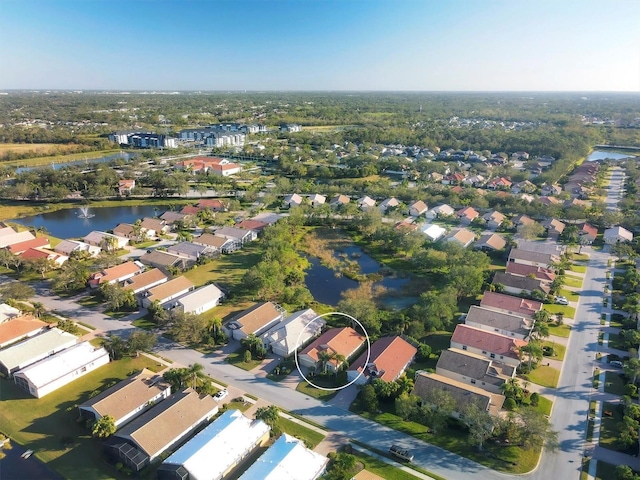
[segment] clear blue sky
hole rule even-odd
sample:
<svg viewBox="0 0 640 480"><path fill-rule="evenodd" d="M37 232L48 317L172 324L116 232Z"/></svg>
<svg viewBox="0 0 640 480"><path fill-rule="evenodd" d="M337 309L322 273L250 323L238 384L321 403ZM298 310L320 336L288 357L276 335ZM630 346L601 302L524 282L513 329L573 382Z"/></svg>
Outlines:
<svg viewBox="0 0 640 480"><path fill-rule="evenodd" d="M206 0L0 0L0 89L244 90L313 90L614 91L640 91L640 0Z"/></svg>

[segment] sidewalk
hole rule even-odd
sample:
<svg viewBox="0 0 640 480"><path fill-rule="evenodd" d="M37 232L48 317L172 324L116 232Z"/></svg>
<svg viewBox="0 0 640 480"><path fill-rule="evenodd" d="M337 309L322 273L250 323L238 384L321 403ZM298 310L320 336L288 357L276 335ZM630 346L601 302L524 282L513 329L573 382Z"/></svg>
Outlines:
<svg viewBox="0 0 640 480"><path fill-rule="evenodd" d="M367 455L371 457L375 458L406 472L420 479L425 480L435 480L429 476L415 470L403 464L401 464L385 456L378 454L358 445L352 444L352 449L356 451Z"/></svg>

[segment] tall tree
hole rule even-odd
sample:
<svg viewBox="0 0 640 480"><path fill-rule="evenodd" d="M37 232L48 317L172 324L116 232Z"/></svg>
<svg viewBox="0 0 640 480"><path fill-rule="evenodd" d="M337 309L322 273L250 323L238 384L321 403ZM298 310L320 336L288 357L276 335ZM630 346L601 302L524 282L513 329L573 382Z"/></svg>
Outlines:
<svg viewBox="0 0 640 480"><path fill-rule="evenodd" d="M138 357L140 352L150 352L156 344L158 339L156 335L151 332L139 330L136 330L128 337L127 342L127 348L129 352L135 352L136 357Z"/></svg>
<svg viewBox="0 0 640 480"><path fill-rule="evenodd" d="M462 420L469 430L469 436L470 440L479 450L483 449L484 443L491 435L493 431L494 425L493 419L489 413L483 409L475 402L470 402L461 410L463 415Z"/></svg>
<svg viewBox="0 0 640 480"><path fill-rule="evenodd" d="M277 422L279 418L279 408L274 405L270 405L265 407L259 407L256 411L255 418L261 420L271 427L273 428Z"/></svg>
<svg viewBox="0 0 640 480"><path fill-rule="evenodd" d="M91 430L93 437L97 438L102 439L106 438L112 435L116 432L116 427L114 419L111 415L106 415L97 420L92 426Z"/></svg>

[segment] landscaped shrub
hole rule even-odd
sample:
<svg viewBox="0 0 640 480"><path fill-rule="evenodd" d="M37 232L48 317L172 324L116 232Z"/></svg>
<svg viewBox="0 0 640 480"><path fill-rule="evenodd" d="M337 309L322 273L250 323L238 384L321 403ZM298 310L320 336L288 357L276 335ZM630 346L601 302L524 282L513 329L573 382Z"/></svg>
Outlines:
<svg viewBox="0 0 640 480"><path fill-rule="evenodd" d="M535 392L530 395L530 404L533 406L537 406L539 402L539 394Z"/></svg>
<svg viewBox="0 0 640 480"><path fill-rule="evenodd" d="M507 410L511 411L515 409L516 407L516 401L512 398L507 398L504 403L503 406L504 409Z"/></svg>

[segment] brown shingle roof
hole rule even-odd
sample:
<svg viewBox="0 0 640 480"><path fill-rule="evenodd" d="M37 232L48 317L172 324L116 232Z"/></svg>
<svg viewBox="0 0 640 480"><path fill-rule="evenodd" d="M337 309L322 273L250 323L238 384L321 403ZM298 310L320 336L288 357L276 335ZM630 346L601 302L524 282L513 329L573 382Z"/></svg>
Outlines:
<svg viewBox="0 0 640 480"><path fill-rule="evenodd" d="M115 435L124 438L131 437L144 453L152 457L157 456L166 444L176 440L202 418L213 416L218 410L217 402L210 396L199 396L193 389L189 388L173 395L152 408L118 431Z"/></svg>
<svg viewBox="0 0 640 480"><path fill-rule="evenodd" d="M304 349L301 353L307 355L315 361L319 361L318 353L324 350L328 350L347 357L357 350L367 339L358 333L352 327L344 327L330 329L319 337ZM339 363L335 359L328 362L335 366Z"/></svg>
<svg viewBox="0 0 640 480"><path fill-rule="evenodd" d="M510 378L512 378L515 368L493 360L478 354L454 348L449 348L441 353L436 366L438 374L441 369L494 385L498 386L504 383ZM447 376L444 372L443 376Z"/></svg>
<svg viewBox="0 0 640 480"><path fill-rule="evenodd" d="M282 318L283 314L281 310L272 302L263 302L255 305L232 319L231 322L234 322L240 325L240 331L248 335L258 331L278 318Z"/></svg>
<svg viewBox="0 0 640 480"><path fill-rule="evenodd" d="M450 341L506 357L519 359L518 349L523 346L527 345L528 342L521 340L490 332L481 329L459 324L456 328Z"/></svg>
<svg viewBox="0 0 640 480"><path fill-rule="evenodd" d="M530 291L539 290L547 294L549 293L550 289L549 285L540 280L531 278L514 275L509 273L498 272L494 275L493 284L501 284L506 287L514 288L520 290Z"/></svg>
<svg viewBox="0 0 640 480"><path fill-rule="evenodd" d="M193 243L204 245L220 249L226 244L229 240L223 237L207 233L205 233L193 239Z"/></svg>
<svg viewBox="0 0 640 480"><path fill-rule="evenodd" d="M167 282L152 288L149 291L148 301L153 302L156 300L162 302L169 297L183 291L194 287L194 284L187 278L183 276L179 276Z"/></svg>
<svg viewBox="0 0 640 480"><path fill-rule="evenodd" d="M145 217L141 223L141 227L150 230L155 230L157 234L161 232L165 225L161 219Z"/></svg>
<svg viewBox="0 0 640 480"><path fill-rule="evenodd" d="M0 324L0 344L4 344L21 339L22 338L43 328L47 327L47 323L41 321L30 315L26 315L14 318Z"/></svg>
<svg viewBox="0 0 640 480"><path fill-rule="evenodd" d="M485 308L473 305L470 308L466 318L467 323L471 322L490 327L508 331L520 334L526 337L528 335L532 325L530 320L520 316Z"/></svg>
<svg viewBox="0 0 640 480"><path fill-rule="evenodd" d="M385 337L378 340L371 346L370 356L368 366L364 372L365 377L374 376L388 382L394 381L400 374L402 370L413 358L417 352L417 349L399 336L393 337ZM356 360L349 369L352 370L362 371L365 366L365 362L367 358L367 351Z"/></svg>
<svg viewBox="0 0 640 480"><path fill-rule="evenodd" d="M126 290L138 290L168 277L160 270L155 268L135 276L128 280L126 282L123 288Z"/></svg>
<svg viewBox="0 0 640 480"><path fill-rule="evenodd" d="M161 376L147 369L143 369L142 371L120 382L84 403L80 407L91 407L101 416L111 415L116 422L139 407L143 406L159 394L169 388L169 384L163 381Z"/></svg>

